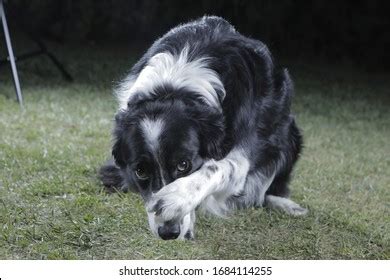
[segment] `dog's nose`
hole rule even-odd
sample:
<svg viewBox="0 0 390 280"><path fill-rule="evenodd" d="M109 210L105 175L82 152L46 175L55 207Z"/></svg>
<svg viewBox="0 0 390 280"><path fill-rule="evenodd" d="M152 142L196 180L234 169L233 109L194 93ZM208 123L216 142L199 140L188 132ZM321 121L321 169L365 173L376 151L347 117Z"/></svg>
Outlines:
<svg viewBox="0 0 390 280"><path fill-rule="evenodd" d="M169 240L178 238L178 237L180 234L180 228L179 224L175 224L165 223L164 225L159 227L158 229L158 233L160 237L164 240Z"/></svg>

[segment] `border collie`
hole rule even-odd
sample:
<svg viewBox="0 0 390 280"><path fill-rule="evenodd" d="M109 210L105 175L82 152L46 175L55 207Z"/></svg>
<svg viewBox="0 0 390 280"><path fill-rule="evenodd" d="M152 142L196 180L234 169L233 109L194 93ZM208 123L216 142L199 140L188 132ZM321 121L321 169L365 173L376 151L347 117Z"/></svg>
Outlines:
<svg viewBox="0 0 390 280"><path fill-rule="evenodd" d="M308 211L288 198L288 184L291 172L301 150L302 138L290 110L293 85L286 69L275 69L270 52L262 42L241 35L224 19L213 16L206 16L200 19L174 28L154 43L133 67L116 91L120 106L115 118L114 143L112 150L113 160L101 168L100 177L105 186L139 193L144 200L151 232L163 239L194 239L195 210L200 209L223 217L235 209L262 206L281 209L292 215L304 215Z"/></svg>

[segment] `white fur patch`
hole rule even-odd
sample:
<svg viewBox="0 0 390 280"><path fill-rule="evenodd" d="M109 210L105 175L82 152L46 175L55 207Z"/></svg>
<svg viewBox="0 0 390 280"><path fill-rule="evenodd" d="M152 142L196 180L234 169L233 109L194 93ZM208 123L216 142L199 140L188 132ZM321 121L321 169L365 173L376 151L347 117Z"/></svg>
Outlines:
<svg viewBox="0 0 390 280"><path fill-rule="evenodd" d="M120 105L120 109L125 110L128 102L137 95L137 97L149 97L155 94L155 87L167 84L178 89L184 88L201 95L205 102L211 106L221 108L220 102L225 98L225 89L217 73L208 67L208 58L204 57L191 60L189 56L189 47L188 45L183 48L180 54L176 55L166 52L157 54L150 59L146 67L139 73L138 77L131 76L124 81L117 93ZM222 96L218 96L217 90Z"/></svg>
<svg viewBox="0 0 390 280"><path fill-rule="evenodd" d="M214 166L218 167L217 171L212 175L212 179L217 180L212 194L207 197L200 205L200 209L204 212L207 212L219 216L225 216L231 210L226 203L228 198L233 195L240 194L244 189L249 168L249 161L242 150L237 149L230 152L225 159L216 162L212 160L204 164L206 170L210 166Z"/></svg>
<svg viewBox="0 0 390 280"><path fill-rule="evenodd" d="M164 121L160 119L156 119L154 120L147 118L142 120L140 124L146 143L151 151L155 156L157 152L159 147L159 138L162 132L164 125Z"/></svg>
<svg viewBox="0 0 390 280"><path fill-rule="evenodd" d="M156 119L154 120L147 118L142 120L140 124L142 131L143 134L145 138L145 141L159 167L159 170L161 178L163 185L166 185L166 181L163 175L163 171L158 155L159 143L160 143L159 139L163 130L164 126L164 121L160 119Z"/></svg>
<svg viewBox="0 0 390 280"><path fill-rule="evenodd" d="M231 206L232 208L237 207L237 208L250 207L254 206L257 207L261 207L264 202L266 192L272 183L275 176L275 172L271 173L273 174L265 175L259 171L249 174L248 173L244 187L243 195L237 198L233 201Z"/></svg>

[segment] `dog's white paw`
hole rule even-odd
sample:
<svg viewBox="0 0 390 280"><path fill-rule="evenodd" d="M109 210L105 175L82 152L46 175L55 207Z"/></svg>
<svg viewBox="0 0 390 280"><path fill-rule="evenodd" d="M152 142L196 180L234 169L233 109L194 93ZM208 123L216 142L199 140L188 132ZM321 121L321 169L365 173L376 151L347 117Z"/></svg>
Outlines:
<svg viewBox="0 0 390 280"><path fill-rule="evenodd" d="M291 215L296 216L303 216L307 214L308 213L308 209L302 207L298 204L291 200L287 198L271 195L267 195L265 199L266 205L266 206L270 208L279 209L284 211Z"/></svg>
<svg viewBox="0 0 390 280"><path fill-rule="evenodd" d="M189 180L184 177L178 179L170 184L164 187L158 192L152 195L152 197L148 204L147 210L154 213L158 221L161 222L173 221L174 222L179 221L196 207L196 204L192 194L188 192L188 188Z"/></svg>
<svg viewBox="0 0 390 280"><path fill-rule="evenodd" d="M291 202L293 203L289 205L284 208L285 211L290 214L294 216L303 216L307 214L308 213L308 209L305 208L300 206L300 205L294 202Z"/></svg>

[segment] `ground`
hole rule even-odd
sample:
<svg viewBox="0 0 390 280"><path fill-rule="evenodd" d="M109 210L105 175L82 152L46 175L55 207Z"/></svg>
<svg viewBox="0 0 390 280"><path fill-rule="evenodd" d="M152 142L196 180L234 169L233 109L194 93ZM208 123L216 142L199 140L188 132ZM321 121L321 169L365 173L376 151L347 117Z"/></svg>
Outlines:
<svg viewBox="0 0 390 280"><path fill-rule="evenodd" d="M95 45L53 47L75 79L74 83L67 83L45 57L18 63L26 108L22 112L16 102L9 67L0 67L0 259L286 259L390 259L390 144L389 76L383 73L371 73L347 66L313 62L307 63L287 59L281 62L288 66L296 84L296 93L293 108L305 138L305 149L295 171L291 186L293 200L310 209L308 216L296 218L280 212L261 209L243 210L228 218L199 217L196 227L196 241L161 241L150 234L142 201L137 195L117 193L110 195L104 192L96 176L97 169L110 156L111 132L116 104L111 92L114 85L139 56L139 52L126 48L112 48Z"/></svg>

